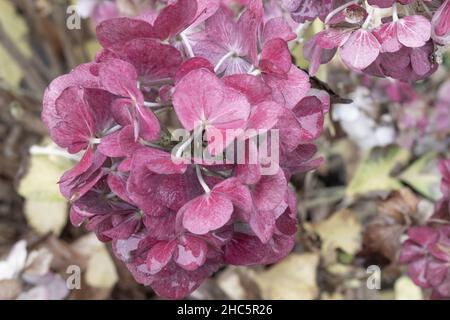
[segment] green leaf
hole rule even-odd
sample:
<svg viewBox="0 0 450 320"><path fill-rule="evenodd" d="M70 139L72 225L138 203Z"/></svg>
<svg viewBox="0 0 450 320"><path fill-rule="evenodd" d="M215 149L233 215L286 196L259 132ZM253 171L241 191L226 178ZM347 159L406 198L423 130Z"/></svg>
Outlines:
<svg viewBox="0 0 450 320"><path fill-rule="evenodd" d="M436 154L432 153L429 153L424 155L416 161L404 171L400 174L399 178L410 186L415 190L428 198L436 201L440 199L442 195L440 191L440 174L437 168L438 159Z"/></svg>
<svg viewBox="0 0 450 320"><path fill-rule="evenodd" d="M405 165L410 157L410 155L408 151L395 145L392 145L384 148L378 147L373 149L367 154L366 154L357 168L354 176L347 188L346 192L347 196L351 197L378 191L388 191L397 190L402 187L402 183L396 178L391 176L393 169L398 165Z"/></svg>

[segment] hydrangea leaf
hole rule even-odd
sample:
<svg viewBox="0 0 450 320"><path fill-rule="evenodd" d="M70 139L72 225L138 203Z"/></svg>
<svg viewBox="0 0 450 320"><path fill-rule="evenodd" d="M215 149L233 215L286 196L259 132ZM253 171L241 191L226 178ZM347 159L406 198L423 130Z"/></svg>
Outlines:
<svg viewBox="0 0 450 320"><path fill-rule="evenodd" d="M330 259L330 262L334 262L337 257L336 254L336 250L339 249L350 255L355 255L360 250L362 241L362 226L358 220L354 212L349 210L344 209L335 213L329 218L311 226L312 229L320 236L322 243L321 250L322 248L322 254L326 259Z"/></svg>
<svg viewBox="0 0 450 320"><path fill-rule="evenodd" d="M60 193L57 182L59 181L60 177L73 163L59 156L33 155L30 161L29 171L21 181L18 190L19 194L26 199L24 210L25 215L29 225L39 234L45 234L51 232L57 235L61 232L67 222L67 202Z"/></svg>
<svg viewBox="0 0 450 320"><path fill-rule="evenodd" d="M112 259L105 245L97 239L94 233L90 233L80 238L72 244L72 249L81 257L87 261L82 267L85 271L84 278L89 286L99 289L110 289L118 282L118 276L116 268Z"/></svg>
<svg viewBox="0 0 450 320"><path fill-rule="evenodd" d="M101 245L102 246L93 252L88 261L85 277L87 284L91 286L97 288L101 288L110 289L118 282L118 277L116 269L114 263L111 258L105 246Z"/></svg>
<svg viewBox="0 0 450 320"><path fill-rule="evenodd" d="M68 170L72 166L71 162L58 156L32 155L28 172L21 181L18 190L19 194L28 200L43 201L57 201L55 202L65 201L59 190L57 183L64 172Z"/></svg>
<svg viewBox="0 0 450 320"><path fill-rule="evenodd" d="M428 198L436 201L441 198L442 194L440 190L440 176L437 165L437 158L435 153L429 153L424 155L416 161L404 171L401 173L400 178L403 182L407 183L410 186L415 190Z"/></svg>
<svg viewBox="0 0 450 320"><path fill-rule="evenodd" d="M266 271L256 273L253 277L259 288L263 299L272 300L313 300L319 295L319 289L316 280L317 269L319 262L319 254L313 253L308 253L304 254L292 254L282 261L272 267Z"/></svg>
<svg viewBox="0 0 450 320"><path fill-rule="evenodd" d="M392 171L399 165L403 165L409 160L410 156L408 151L397 146L393 145L384 148L374 148L369 153L364 156L347 188L346 192L347 196L352 197L378 191L387 192L400 189L402 186L401 182L396 178L391 176Z"/></svg>
<svg viewBox="0 0 450 320"><path fill-rule="evenodd" d="M67 222L68 218L67 211L68 207L66 201L57 201L35 200L26 200L24 210L25 216L29 225L39 234L44 235L50 232L58 236L62 231Z"/></svg>

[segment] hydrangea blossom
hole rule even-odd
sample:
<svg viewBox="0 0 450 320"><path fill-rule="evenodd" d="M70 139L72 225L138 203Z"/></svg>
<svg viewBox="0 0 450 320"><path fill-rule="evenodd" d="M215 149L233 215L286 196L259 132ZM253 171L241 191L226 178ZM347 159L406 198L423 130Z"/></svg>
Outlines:
<svg viewBox="0 0 450 320"><path fill-rule="evenodd" d="M316 148L313 141L321 134L325 115L330 109L330 98L326 92L312 87L307 74L293 65L287 42L296 38L290 23L264 9L261 0L248 0L237 17L219 1L179 0L170 2L158 11L135 18L123 17L105 20L97 26L97 36L103 48L94 61L76 67L73 71L54 80L45 92L42 117L54 141L69 152L83 154L80 162L62 176L60 183L61 192L71 202L70 217L74 225L86 224L86 228L95 232L101 241L112 243L116 257L123 261L138 282L150 286L162 297L183 298L194 290L223 264L244 265L270 264L280 260L293 249L296 230L297 215L295 194L287 184L293 174L312 170L321 164L322 158L315 158ZM242 161L210 164L187 151L198 145L219 159L238 144L244 145L245 155ZM173 111L178 121L170 129L177 125L189 133L189 137L179 143L170 139L170 133L159 114ZM264 144L253 142L263 132L267 132L267 147L273 147L273 137L279 136L279 149L265 154L261 152ZM279 161L267 162L275 153L279 154ZM269 175L264 171L269 163L273 170ZM218 147L222 137L227 141Z"/></svg>
<svg viewBox="0 0 450 320"><path fill-rule="evenodd" d="M437 203L434 215L431 217L427 226L412 227L408 232L408 239L404 242L400 257L400 262L408 265L408 274L417 285L426 289L432 289L432 298L437 299L450 299L450 226L449 228L450 216L449 204L450 198L450 160L442 160L439 164L439 169L442 175L441 191L444 197Z"/></svg>
<svg viewBox="0 0 450 320"><path fill-rule="evenodd" d="M352 70L380 77L388 77L400 80L404 82L413 82L425 79L437 70L435 52L438 46L449 44L450 26L448 22L450 17L450 1L438 1L441 7L435 7L436 1L422 1L422 5L426 10L419 10L411 5L416 1L408 0L372 0L365 4L357 1L323 1L331 4L323 4L320 8L328 14L323 18L323 13L312 9L307 12L313 13L313 18L321 16L327 28L313 37L305 45L305 55L310 61L310 74L315 74L321 64L329 62L338 51L343 62ZM292 14L295 18L298 9L294 9ZM291 4L303 1L286 1ZM390 12L386 14L386 8L390 8Z"/></svg>

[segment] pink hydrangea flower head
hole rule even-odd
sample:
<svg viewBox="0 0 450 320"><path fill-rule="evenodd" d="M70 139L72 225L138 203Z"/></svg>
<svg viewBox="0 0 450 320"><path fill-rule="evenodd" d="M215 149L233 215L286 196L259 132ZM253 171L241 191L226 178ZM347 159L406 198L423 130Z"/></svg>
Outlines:
<svg viewBox="0 0 450 320"><path fill-rule="evenodd" d="M312 87L308 74L293 64L289 44L297 36L292 30L296 23L284 17L279 7L277 15L269 17L262 1L252 0L239 3L238 15L221 1L191 0L166 1L160 9L135 17L118 17L105 20L97 25L97 36L102 47L94 62L81 65L68 74L55 79L45 91L42 118L56 144L73 154L80 153L81 159L60 178L61 193L70 201L70 221L77 226L83 225L103 242L112 242L114 255L124 262L137 282L152 287L158 295L175 299L186 297L224 264L243 265L259 265L275 263L287 255L294 247L297 228L297 207L295 194L288 184L292 175L317 168L323 160L315 157L317 149L314 143L322 131L325 114L330 110L330 98L327 92ZM312 55L324 54L330 59L326 43L324 49L311 49ZM205 153L220 159L217 163L204 160ZM258 138L265 135L267 151ZM178 130L188 135L178 141ZM200 146L200 155L188 152ZM238 155L240 145L244 151L244 156ZM326 12L314 5L321 15ZM164 117L161 113L170 113L171 117ZM352 30L342 38L351 37ZM366 67L358 61L358 68ZM167 118L173 119L168 127Z"/></svg>

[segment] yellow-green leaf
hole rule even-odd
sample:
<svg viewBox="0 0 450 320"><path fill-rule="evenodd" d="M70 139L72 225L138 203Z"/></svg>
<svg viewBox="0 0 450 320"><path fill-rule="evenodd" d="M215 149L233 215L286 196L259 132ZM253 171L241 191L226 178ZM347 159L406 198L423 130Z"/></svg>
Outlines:
<svg viewBox="0 0 450 320"><path fill-rule="evenodd" d="M103 246L94 252L91 256L88 261L85 277L86 281L90 286L98 288L110 289L118 282L118 277L116 269L114 263L111 258L105 246Z"/></svg>
<svg viewBox="0 0 450 320"><path fill-rule="evenodd" d="M396 300L422 300L423 298L423 294L421 289L416 285L414 283L409 277L403 276L398 279L395 283L394 287L395 297Z"/></svg>
<svg viewBox="0 0 450 320"><path fill-rule="evenodd" d="M68 206L66 201L29 200L28 200L25 202L24 213L28 223L38 234L44 235L50 232L58 236L62 231L67 222L68 218L67 210Z"/></svg>
<svg viewBox="0 0 450 320"><path fill-rule="evenodd" d="M118 276L116 268L112 259L104 243L99 241L94 233L90 233L80 238L72 244L72 247L78 254L87 259L87 263L84 277L88 285L92 287L111 290L118 280Z"/></svg>
<svg viewBox="0 0 450 320"><path fill-rule="evenodd" d="M71 163L65 159L58 157L50 157L46 155L34 155L31 157L29 170L25 177L21 181L19 187L19 194L28 200L51 201L65 201L59 190L58 182L63 173L71 167Z"/></svg>
<svg viewBox="0 0 450 320"><path fill-rule="evenodd" d="M397 190L402 187L402 183L396 178L391 176L392 171L398 165L405 165L410 157L410 152L395 145L391 145L384 148L379 147L372 149L369 153L364 156L347 188L346 192L347 196L351 197L377 191L388 191Z"/></svg>
<svg viewBox="0 0 450 320"><path fill-rule="evenodd" d="M340 249L350 256L355 255L360 249L362 241L362 227L354 212L346 209L344 209L335 213L329 218L316 224L311 225L311 228L319 235L322 242L322 256L327 259L330 263L335 261L337 257L336 254L336 250Z"/></svg>
<svg viewBox="0 0 450 320"><path fill-rule="evenodd" d="M71 161L62 156L49 155L43 154L39 155L35 154L31 156L29 170L19 184L18 193L26 199L25 203L24 212L29 225L39 234L45 234L49 232L59 235L67 222L67 202L60 193L58 182L63 173L73 165Z"/></svg>
<svg viewBox="0 0 450 320"><path fill-rule="evenodd" d="M401 173L400 178L401 180L409 185L416 190L416 191L429 198L436 201L441 198L442 195L440 191L440 176L437 165L438 160L436 154L432 153L429 153L424 155L416 161L404 171Z"/></svg>
<svg viewBox="0 0 450 320"><path fill-rule="evenodd" d="M22 16L18 15L11 1L0 1L0 23L5 32L14 43L24 56L29 57L31 56L31 51L26 38L28 31L27 25ZM18 86L22 78L22 71L15 61L0 44L0 78L14 88Z"/></svg>
<svg viewBox="0 0 450 320"><path fill-rule="evenodd" d="M303 254L292 254L266 271L260 272L253 276L260 289L262 297L268 300L276 299L285 300L311 300L316 298L319 294L319 290L316 279L317 268L319 261L319 255L315 253L307 253Z"/></svg>

